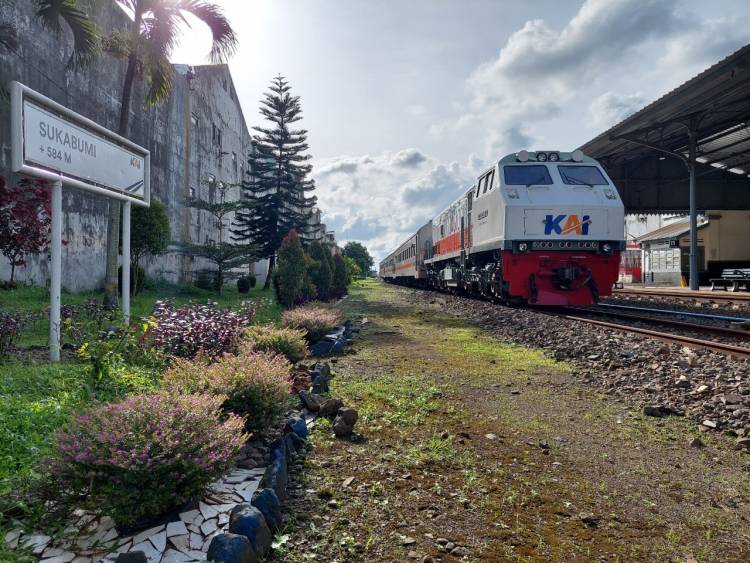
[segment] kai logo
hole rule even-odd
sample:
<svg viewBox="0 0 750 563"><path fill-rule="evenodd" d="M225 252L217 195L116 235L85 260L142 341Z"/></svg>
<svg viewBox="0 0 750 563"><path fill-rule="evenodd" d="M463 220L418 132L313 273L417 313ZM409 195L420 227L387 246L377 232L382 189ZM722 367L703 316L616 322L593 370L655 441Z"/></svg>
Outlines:
<svg viewBox="0 0 750 563"><path fill-rule="evenodd" d="M563 215L546 215L544 222L545 226L545 235L555 234L564 235L574 234L579 235L589 235L590 215L583 215L580 220L577 214L569 215L561 214Z"/></svg>

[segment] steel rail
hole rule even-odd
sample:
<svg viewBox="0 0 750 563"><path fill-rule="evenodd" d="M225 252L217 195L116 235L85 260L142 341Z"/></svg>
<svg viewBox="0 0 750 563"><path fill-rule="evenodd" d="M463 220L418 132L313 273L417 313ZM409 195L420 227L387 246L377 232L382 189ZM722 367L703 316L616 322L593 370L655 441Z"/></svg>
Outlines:
<svg viewBox="0 0 750 563"><path fill-rule="evenodd" d="M616 311L607 311L590 308L563 308L573 313L585 313L609 317L626 319L651 324L657 324L664 325L701 332L712 333L731 336L743 339L750 339L750 331L721 326L697 324L671 319L660 318Z"/></svg>
<svg viewBox="0 0 750 563"><path fill-rule="evenodd" d="M742 303L750 303L750 293L744 294L733 292L711 292L703 291L699 292L691 291L670 291L626 289L613 289L613 295L640 295L670 297L677 297L685 299L717 300Z"/></svg>
<svg viewBox="0 0 750 563"><path fill-rule="evenodd" d="M724 321L738 323L750 323L750 319L745 317L735 317L723 315L715 315L703 313L697 313L689 311L682 311L663 309L645 307L641 307L603 303L599 303L595 305L602 308L626 310L652 313L662 315L682 316Z"/></svg>
<svg viewBox="0 0 750 563"><path fill-rule="evenodd" d="M733 345L674 334L650 330L634 326L604 321L588 318L582 315L549 312L549 314L570 320L584 322L599 326L647 336L656 339L671 343L678 343L691 348L703 349L722 354L743 359L750 359L750 348L746 348Z"/></svg>

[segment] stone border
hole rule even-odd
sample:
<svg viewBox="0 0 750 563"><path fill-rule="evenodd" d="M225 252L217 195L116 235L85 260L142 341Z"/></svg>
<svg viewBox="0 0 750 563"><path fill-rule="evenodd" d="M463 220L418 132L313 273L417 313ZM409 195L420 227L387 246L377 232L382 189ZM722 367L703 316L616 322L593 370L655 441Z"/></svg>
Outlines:
<svg viewBox="0 0 750 563"><path fill-rule="evenodd" d="M94 513L78 510L73 512L74 520L62 534L67 538L61 541L40 533L25 534L21 528L5 533L5 544L12 549L19 547L30 549L45 563L193 563L214 556L228 563L236 561L252 562L269 551L273 534L281 525L280 501L286 498L289 460L299 455L305 446L307 436L314 423L315 415L305 408L286 420L283 429L285 434L273 440L269 446L269 462L267 466L248 469L238 467L211 485L196 509L179 513L179 519L144 530L134 535L120 536L115 527L115 522L108 516L97 517ZM228 560L225 546L235 546L239 542L242 546L250 546L250 555L245 554L245 547L241 551L244 558ZM331 372L327 364L317 364L315 370Z"/></svg>

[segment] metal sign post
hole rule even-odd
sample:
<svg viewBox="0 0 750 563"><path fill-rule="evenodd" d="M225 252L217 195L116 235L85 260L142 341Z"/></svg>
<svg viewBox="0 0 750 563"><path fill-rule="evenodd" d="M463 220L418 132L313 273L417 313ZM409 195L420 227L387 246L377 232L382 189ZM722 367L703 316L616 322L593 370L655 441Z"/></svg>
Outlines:
<svg viewBox="0 0 750 563"><path fill-rule="evenodd" d="M131 204L150 206L150 153L145 149L17 82L11 82L11 132L13 171L51 182L50 311L50 361L60 361L60 324L62 253L62 185L75 187L124 201L123 220L122 308L125 322L130 322L130 220Z"/></svg>

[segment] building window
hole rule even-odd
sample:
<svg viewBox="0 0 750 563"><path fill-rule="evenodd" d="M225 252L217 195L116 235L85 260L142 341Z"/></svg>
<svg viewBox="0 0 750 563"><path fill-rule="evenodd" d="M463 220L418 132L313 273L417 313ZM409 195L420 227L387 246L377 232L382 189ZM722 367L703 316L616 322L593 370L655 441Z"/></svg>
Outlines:
<svg viewBox="0 0 750 563"><path fill-rule="evenodd" d="M216 177L212 174L208 174L208 187L209 195L208 199L211 204L215 203L216 189Z"/></svg>
<svg viewBox="0 0 750 563"><path fill-rule="evenodd" d="M212 140L214 144L219 146L220 148L222 144L222 132L220 128L219 128L214 124L212 124Z"/></svg>
<svg viewBox="0 0 750 563"><path fill-rule="evenodd" d="M199 125L199 118L197 114L193 112L192 114L191 112L191 123L193 127L197 128Z"/></svg>
<svg viewBox="0 0 750 563"><path fill-rule="evenodd" d="M195 196L195 188L191 186L190 188L189 186L189 196L192 198L196 197Z"/></svg>
<svg viewBox="0 0 750 563"><path fill-rule="evenodd" d="M234 152L231 153L233 172L234 170L235 175L237 174L238 168L237 154Z"/></svg>

